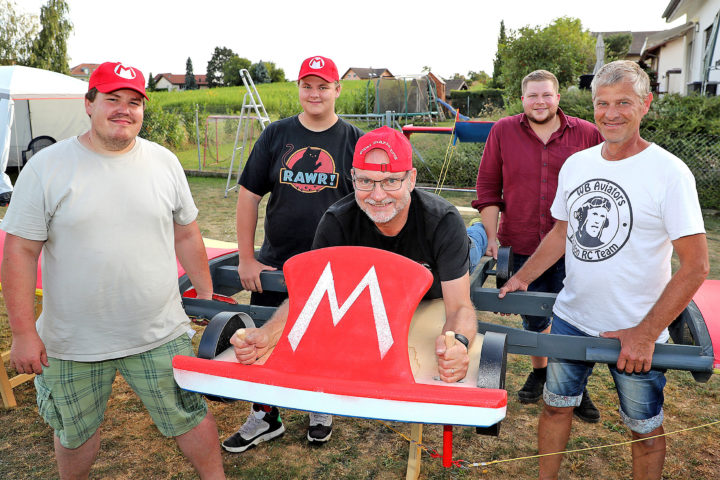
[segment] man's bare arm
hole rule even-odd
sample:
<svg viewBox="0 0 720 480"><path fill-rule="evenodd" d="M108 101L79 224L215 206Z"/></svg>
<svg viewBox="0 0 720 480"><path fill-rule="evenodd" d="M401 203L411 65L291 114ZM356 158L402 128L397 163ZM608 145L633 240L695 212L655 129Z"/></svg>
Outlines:
<svg viewBox="0 0 720 480"><path fill-rule="evenodd" d="M526 291L530 283L540 276L541 274L561 258L565 252L565 247L567 231L567 222L558 220L548 234L547 234L531 257L526 261L522 268L511 277L500 290L499 298L504 298L505 294L511 292L519 290Z"/></svg>
<svg viewBox="0 0 720 480"><path fill-rule="evenodd" d="M463 379L466 375L469 363L468 349L462 343L455 341L452 347L446 349L444 333L450 330L467 338L469 342L473 341L477 332L477 322L476 313L470 297L470 287L469 274L465 275L455 280L441 282L443 301L445 306L446 320L443 330L443 334L436 338L435 342L440 378L447 382L453 382Z"/></svg>
<svg viewBox="0 0 720 480"><path fill-rule="evenodd" d="M2 289L8 314L12 337L10 364L19 373L31 373L42 374L42 365L49 366L45 347L36 330L35 321L34 299L37 281L37 264L44 242L25 239L8 233L5 239L2 266Z"/></svg>
<svg viewBox="0 0 720 480"><path fill-rule="evenodd" d="M679 259L680 267L673 275L657 301L639 325L632 328L602 333L601 336L608 338L618 338L621 343L621 350L617 364L617 368L628 373L646 372L650 370L655 343L658 337L682 311L688 304L709 273L709 264L707 244L705 233L680 238L672 242Z"/></svg>
<svg viewBox="0 0 720 480"><path fill-rule="evenodd" d="M174 224L175 250L176 255L180 263L185 270L193 286L197 292L198 298L205 299L212 299L213 287L209 269L207 255L199 228L195 220L187 225Z"/></svg>
<svg viewBox="0 0 720 480"><path fill-rule="evenodd" d="M256 260L254 254L254 242L258 219L258 208L262 197L251 192L240 185L236 209L236 233L238 241L238 257L239 261L238 272L244 289L255 292L263 292L259 276L263 270L276 270L275 268L261 263Z"/></svg>
<svg viewBox="0 0 720 480"><path fill-rule="evenodd" d="M498 251L498 245L497 234L500 208L496 205L490 205L480 210L480 214L483 226L484 226L488 240L487 251L484 253L497 259Z"/></svg>

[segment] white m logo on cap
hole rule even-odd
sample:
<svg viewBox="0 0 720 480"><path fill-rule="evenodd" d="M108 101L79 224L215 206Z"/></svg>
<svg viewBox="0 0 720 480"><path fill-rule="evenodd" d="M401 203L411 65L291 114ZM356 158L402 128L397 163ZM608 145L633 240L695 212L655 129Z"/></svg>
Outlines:
<svg viewBox="0 0 720 480"><path fill-rule="evenodd" d="M136 75L132 67L126 67L122 64L118 64L115 68L114 73L119 77L132 80L136 77Z"/></svg>
<svg viewBox="0 0 720 480"><path fill-rule="evenodd" d="M383 358L394 342L389 325L388 319L374 266L369 270L350 295L342 306L338 306L333 275L329 261L288 335L289 342L294 352L297 347L317 309L325 293L327 291L333 325L337 325L365 288L369 289L371 304L380 353L380 357Z"/></svg>
<svg viewBox="0 0 720 480"><path fill-rule="evenodd" d="M322 69L324 66L324 61L323 59L319 57L315 57L310 61L308 66L313 69Z"/></svg>

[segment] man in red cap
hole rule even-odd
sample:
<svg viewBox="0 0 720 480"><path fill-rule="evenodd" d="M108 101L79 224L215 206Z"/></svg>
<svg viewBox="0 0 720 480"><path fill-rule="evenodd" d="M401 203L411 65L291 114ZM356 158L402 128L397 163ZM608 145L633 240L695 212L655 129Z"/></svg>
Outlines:
<svg viewBox="0 0 720 480"><path fill-rule="evenodd" d="M410 143L401 133L388 127L382 127L362 136L355 147L352 176L355 191L330 207L320 220L312 245L313 249L335 246L367 246L386 250L405 256L426 266L433 274L433 283L423 299L443 298L447 318L442 332L454 330L457 340L453 346L446 348L443 334L434 340L440 378L447 382L457 382L465 377L469 363L469 341L475 338L477 323L475 311L470 298L469 263L469 240L462 218L454 206L437 195L414 189L417 171L412 165L412 152ZM248 329L244 340L232 339L238 361L245 364L252 364L276 344L283 330L288 314L288 303L284 302L269 321L259 329Z"/></svg>
<svg viewBox="0 0 720 480"><path fill-rule="evenodd" d="M298 115L271 123L261 134L252 151L240 178L237 205L238 271L243 287L251 292L251 304L276 307L288 297L286 293L263 291L259 276L261 271L281 269L286 259L310 249L314 233L321 216L330 205L353 191L349 175L354 147L362 131L338 117L335 111L335 102L341 92L337 67L331 59L319 55L303 60L298 77L299 99L303 110ZM276 407L254 404L247 422L221 445L229 452L239 453L259 443L281 435L285 429ZM322 443L330 439L332 429L331 416L311 414L307 437L309 442ZM263 244L256 256L254 247L259 205L265 194L270 194L265 215Z"/></svg>
<svg viewBox="0 0 720 480"><path fill-rule="evenodd" d="M182 308L177 283L176 255L202 299L212 298L212 284L202 239L195 220L198 213L178 159L167 149L138 137L143 120L145 96L144 77L138 69L107 61L91 74L85 105L92 124L89 132L57 143L35 154L19 175L13 199L1 226L7 233L4 249L3 288L12 334L11 365L20 373L34 373L39 412L54 431L54 444L60 478L87 478L100 446L100 426L116 372L120 372L145 405L162 435L172 437L203 479L224 479L216 424L201 395L180 389L174 381L171 360L177 354L193 355L190 323ZM38 257L42 254L43 311L36 325L33 305Z"/></svg>

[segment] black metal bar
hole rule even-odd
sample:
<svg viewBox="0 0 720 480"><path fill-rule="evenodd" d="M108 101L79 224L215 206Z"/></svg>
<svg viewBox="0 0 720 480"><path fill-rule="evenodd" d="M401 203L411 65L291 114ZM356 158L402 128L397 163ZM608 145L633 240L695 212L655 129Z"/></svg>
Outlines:
<svg viewBox="0 0 720 480"><path fill-rule="evenodd" d="M498 298L499 289L483 288L475 288L471 290L471 298L477 310L500 313L542 316L551 316L556 294L536 292L515 292L509 293L502 299Z"/></svg>
<svg viewBox="0 0 720 480"><path fill-rule="evenodd" d="M615 364L620 352L620 340L594 337L582 337L540 333L521 330L511 327L483 322L479 322L478 329L480 333L492 332L505 333L507 337L507 347L509 353L601 363ZM713 370L713 356L703 355L703 347L694 345L656 344L652 362L653 368L686 370L692 372L696 380L703 382L710 378Z"/></svg>

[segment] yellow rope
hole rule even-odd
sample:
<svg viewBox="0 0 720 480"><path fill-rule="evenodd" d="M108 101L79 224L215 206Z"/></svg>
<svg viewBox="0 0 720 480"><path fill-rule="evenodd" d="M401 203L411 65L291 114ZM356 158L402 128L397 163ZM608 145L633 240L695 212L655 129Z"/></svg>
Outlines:
<svg viewBox="0 0 720 480"><path fill-rule="evenodd" d="M455 120L452 131L451 130L450 140L446 148L445 157L441 169L437 184L434 192L436 195L440 193L444 185L452 158L456 149L456 147L453 141L455 134L455 129L458 117L456 114Z"/></svg>
<svg viewBox="0 0 720 480"><path fill-rule="evenodd" d="M478 462L472 463L462 460L459 461L463 468L480 467L485 467L495 464L532 459L549 456L583 452L588 451L627 445L651 439L673 435L720 424L720 420L704 424L664 433L644 438L609 444L575 449L543 454L530 455L526 456L495 460L486 462ZM388 428L397 433L410 443L414 443L427 452L432 456L437 451L413 440L384 422L380 421Z"/></svg>
<svg viewBox="0 0 720 480"><path fill-rule="evenodd" d="M442 165L438 181L434 193L439 194L443 187L448 173L450 164L456 148L452 143L452 139L454 134L454 129L452 134L451 132L451 139L446 149L445 157Z"/></svg>

